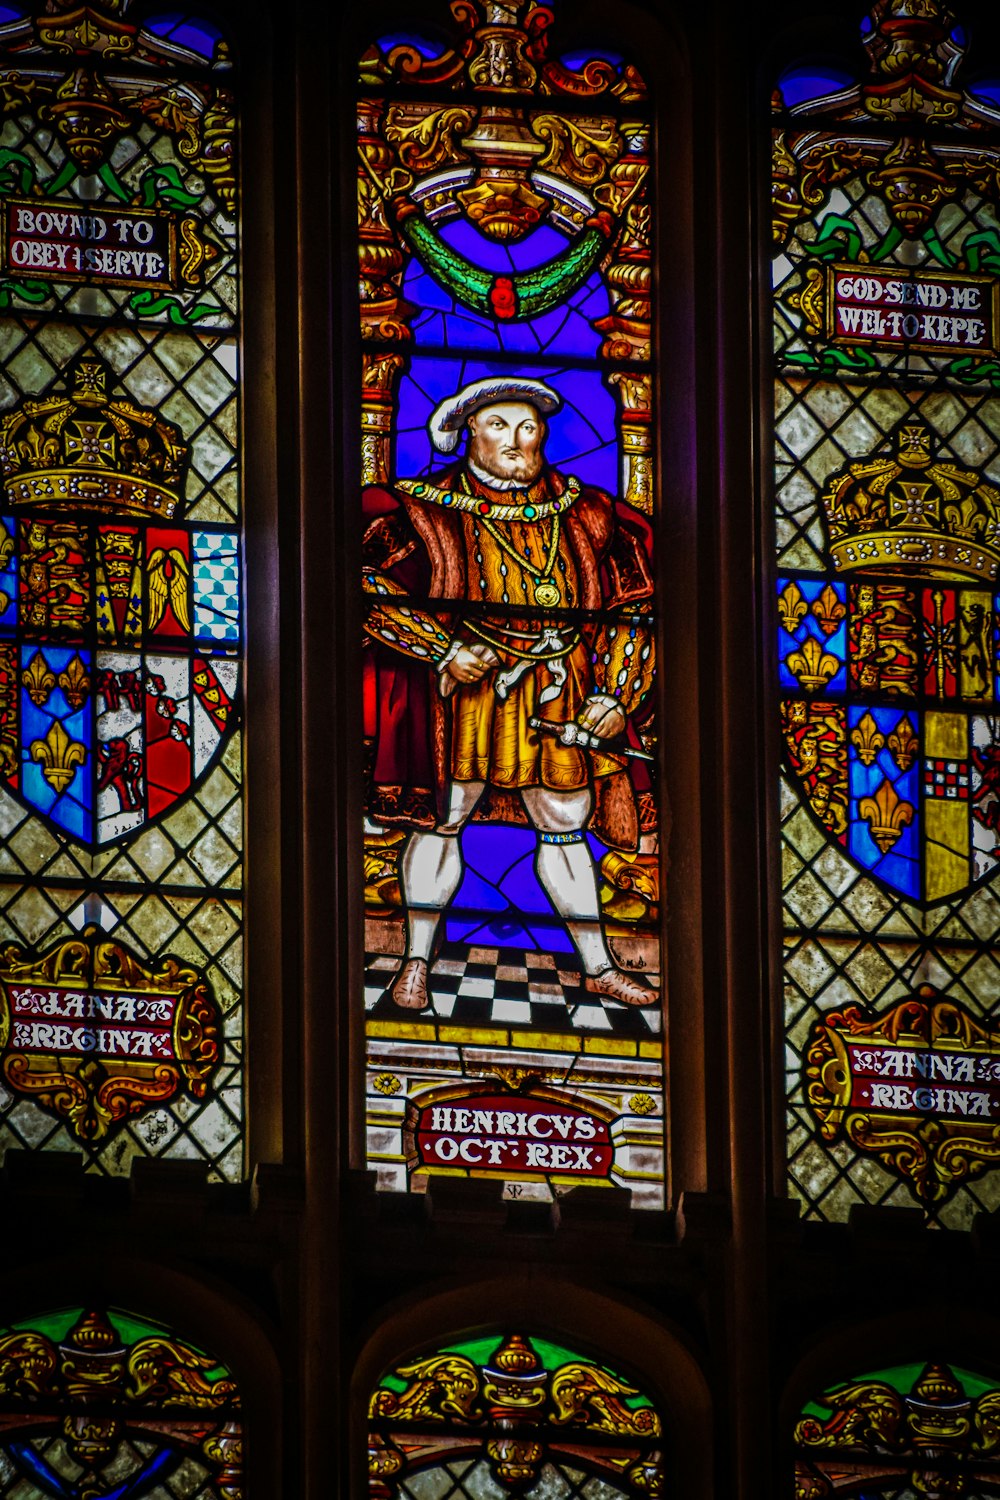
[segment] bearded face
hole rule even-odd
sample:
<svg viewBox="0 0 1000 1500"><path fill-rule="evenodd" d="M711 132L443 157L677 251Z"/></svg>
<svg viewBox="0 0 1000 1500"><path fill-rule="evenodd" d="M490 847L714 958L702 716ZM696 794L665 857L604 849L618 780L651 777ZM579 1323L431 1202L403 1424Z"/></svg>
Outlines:
<svg viewBox="0 0 1000 1500"><path fill-rule="evenodd" d="M469 457L475 465L493 478L529 484L539 475L543 462L546 427L535 408L523 402L499 402L483 408L468 419L469 443Z"/></svg>

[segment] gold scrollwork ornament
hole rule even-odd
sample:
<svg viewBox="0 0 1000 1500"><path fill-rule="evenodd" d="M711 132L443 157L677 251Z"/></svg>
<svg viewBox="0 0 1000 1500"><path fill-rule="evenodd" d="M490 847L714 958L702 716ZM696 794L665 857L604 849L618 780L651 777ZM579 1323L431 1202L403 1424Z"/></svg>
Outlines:
<svg viewBox="0 0 1000 1500"><path fill-rule="evenodd" d="M155 1105L167 1104L183 1089L194 1099L204 1098L221 1054L221 1017L211 989L201 973L168 957L155 967L146 964L121 943L103 940L97 928L87 928L81 937L60 941L41 954L11 943L0 952L0 1047L3 1079L8 1088L58 1115L77 1139L88 1142L102 1140L114 1125ZM115 1018L117 1000L121 998L126 1015L144 1000L161 1021L166 1052L119 1056L100 1051L100 1029L115 1026L120 1033L115 1045L129 1032L127 1020L102 1020L102 1011ZM70 1024L49 1025L47 1007L53 1006L83 1023L79 1045L74 1051L55 1041L54 1031L70 1031ZM43 992L45 1002L36 1002L32 991Z"/></svg>

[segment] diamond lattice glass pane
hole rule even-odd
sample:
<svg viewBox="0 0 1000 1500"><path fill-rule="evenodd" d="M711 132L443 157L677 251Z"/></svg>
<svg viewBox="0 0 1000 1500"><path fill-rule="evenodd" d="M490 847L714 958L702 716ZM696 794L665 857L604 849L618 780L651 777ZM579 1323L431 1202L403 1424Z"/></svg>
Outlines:
<svg viewBox="0 0 1000 1500"><path fill-rule="evenodd" d="M856 1204L920 1205L931 1224L967 1228L976 1213L1000 1205L992 1120L1000 1110L1000 1060L997 873L1000 869L1000 601L1000 362L1000 226L986 181L1000 158L969 143L983 117L970 97L956 92L945 135L928 133L924 108L936 64L918 41L906 92L890 79L888 35L881 12L872 19L870 77L855 88L804 104L775 123L774 219L776 612L784 770L781 802L789 1187L811 1217L844 1219ZM856 125L880 111L906 124L906 139Z"/></svg>
<svg viewBox="0 0 1000 1500"><path fill-rule="evenodd" d="M86 22L38 3L27 8L27 22L0 22L6 93L0 159L0 832L0 1145L80 1151L89 1169L126 1175L136 1155L199 1160L215 1179L242 1176L242 589L239 431L240 369L236 114L228 47L215 25L192 15L145 27L93 7ZM170 1483L196 1489L201 1480L181 1466Z"/></svg>

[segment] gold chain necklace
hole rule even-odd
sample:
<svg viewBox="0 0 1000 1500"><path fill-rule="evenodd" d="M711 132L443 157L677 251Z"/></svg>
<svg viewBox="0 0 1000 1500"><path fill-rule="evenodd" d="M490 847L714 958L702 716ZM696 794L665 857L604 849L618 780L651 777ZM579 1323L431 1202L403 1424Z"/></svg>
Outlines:
<svg viewBox="0 0 1000 1500"><path fill-rule="evenodd" d="M420 502L438 504L446 508L503 521L518 520L533 523L567 511L581 495L580 481L574 476L567 477L564 493L549 500L529 501L525 495L523 503L503 503L497 499L489 500L471 492L463 474L460 481L464 491L444 490L425 480L397 480L395 487Z"/></svg>
<svg viewBox="0 0 1000 1500"><path fill-rule="evenodd" d="M543 607L553 607L561 601L559 589L552 576L557 555L560 530L560 517L556 514L552 519L551 536L544 565L540 570L535 568L517 553L487 518L477 517L477 524L482 524L503 553L515 561L533 580L534 596L536 603Z"/></svg>
<svg viewBox="0 0 1000 1500"><path fill-rule="evenodd" d="M464 626L495 649L517 659L533 663L542 663L564 657L574 650L579 643L581 638L578 631L573 631L566 644L550 651L540 652L536 649L525 651L511 645L509 641L497 638L470 619L465 619Z"/></svg>

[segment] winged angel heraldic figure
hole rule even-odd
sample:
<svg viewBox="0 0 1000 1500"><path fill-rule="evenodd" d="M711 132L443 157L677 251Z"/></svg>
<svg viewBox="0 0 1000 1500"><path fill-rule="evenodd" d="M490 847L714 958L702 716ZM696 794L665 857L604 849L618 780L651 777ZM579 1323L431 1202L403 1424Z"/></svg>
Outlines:
<svg viewBox="0 0 1000 1500"><path fill-rule="evenodd" d="M428 423L433 447L451 462L430 478L369 487L365 494L364 585L370 597L369 634L378 645L379 700L384 706L375 751L372 815L379 823L410 828L400 864L400 885L407 916L407 953L391 992L396 1005L416 1011L429 1007L428 970L443 913L463 880L462 830L485 795L516 794L537 834L536 873L578 951L588 990L628 1006L656 1005L659 996L644 979L622 972L613 959L601 926L597 876L587 829L613 849L635 851L639 835L636 801L646 759L630 721L650 689L654 672L653 621L641 611L652 595L650 526L639 511L545 463L547 424L563 403L558 391L538 380L494 375L467 385L439 405Z"/></svg>

